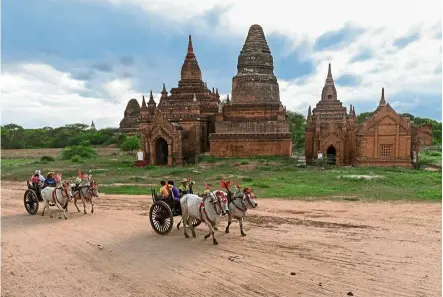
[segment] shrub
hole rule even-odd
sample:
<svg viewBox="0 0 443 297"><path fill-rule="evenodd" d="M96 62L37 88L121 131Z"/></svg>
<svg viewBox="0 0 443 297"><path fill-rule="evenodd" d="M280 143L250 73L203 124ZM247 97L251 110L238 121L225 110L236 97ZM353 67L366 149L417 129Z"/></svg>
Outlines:
<svg viewBox="0 0 443 297"><path fill-rule="evenodd" d="M71 160L73 163L83 163L82 158L78 155L76 155L72 157Z"/></svg>
<svg viewBox="0 0 443 297"><path fill-rule="evenodd" d="M132 152L140 148L140 139L139 139L136 137L127 137L127 138L120 146L122 151L134 153Z"/></svg>
<svg viewBox="0 0 443 297"><path fill-rule="evenodd" d="M250 177L244 177L242 180L242 181L247 182L251 182L253 179Z"/></svg>
<svg viewBox="0 0 443 297"><path fill-rule="evenodd" d="M217 162L217 158L214 156L210 156L205 160L209 163L216 163Z"/></svg>
<svg viewBox="0 0 443 297"><path fill-rule="evenodd" d="M53 157L49 156L42 156L40 160L42 162L47 163L55 161L55 159Z"/></svg>
<svg viewBox="0 0 443 297"><path fill-rule="evenodd" d="M247 165L250 163L246 160L241 160L240 164L243 165Z"/></svg>
<svg viewBox="0 0 443 297"><path fill-rule="evenodd" d="M64 160L68 160L75 156L78 156L84 159L88 159L97 156L96 150L90 147L78 146L69 146L71 147L66 147L61 153L61 158Z"/></svg>
<svg viewBox="0 0 443 297"><path fill-rule="evenodd" d="M91 144L89 140L83 140L81 141L80 142L80 146L86 146L84 147L89 146L91 145Z"/></svg>

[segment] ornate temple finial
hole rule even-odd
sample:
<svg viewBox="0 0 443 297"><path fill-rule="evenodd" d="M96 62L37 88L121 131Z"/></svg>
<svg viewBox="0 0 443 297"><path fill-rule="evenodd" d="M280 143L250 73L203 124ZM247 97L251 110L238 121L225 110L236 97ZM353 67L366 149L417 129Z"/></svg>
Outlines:
<svg viewBox="0 0 443 297"><path fill-rule="evenodd" d="M311 105L309 105L308 112L308 116L311 116L312 115L311 110Z"/></svg>
<svg viewBox="0 0 443 297"><path fill-rule="evenodd" d="M142 95L142 107L146 107L146 104L144 95Z"/></svg>
<svg viewBox="0 0 443 297"><path fill-rule="evenodd" d="M216 88L216 93L214 94L218 97L221 97L219 95L218 88Z"/></svg>
<svg viewBox="0 0 443 297"><path fill-rule="evenodd" d="M383 106L387 104L386 103L384 92L384 88L382 88L382 92L380 102L379 101L379 106Z"/></svg>
<svg viewBox="0 0 443 297"><path fill-rule="evenodd" d="M212 89L212 93L214 94L215 93L214 86Z"/></svg>
<svg viewBox="0 0 443 297"><path fill-rule="evenodd" d="M194 59L195 61L195 56L193 48L192 40L191 35L189 35L188 46L186 58L186 60L192 60Z"/></svg>
<svg viewBox="0 0 443 297"><path fill-rule="evenodd" d="M207 82L205 80L205 84L204 82L205 85L205 88L207 88Z"/></svg>
<svg viewBox="0 0 443 297"><path fill-rule="evenodd" d="M328 82L333 82L333 80L331 68L331 63L329 63L328 68L328 72L326 80Z"/></svg>
<svg viewBox="0 0 443 297"><path fill-rule="evenodd" d="M352 109L353 107L351 103L350 105L349 112L349 116L352 116Z"/></svg>
<svg viewBox="0 0 443 297"><path fill-rule="evenodd" d="M165 83L163 83L163 84L162 92L166 92L164 93L168 92L166 90Z"/></svg>
<svg viewBox="0 0 443 297"><path fill-rule="evenodd" d="M227 96L226 103L229 104L230 104L230 100L229 93Z"/></svg>

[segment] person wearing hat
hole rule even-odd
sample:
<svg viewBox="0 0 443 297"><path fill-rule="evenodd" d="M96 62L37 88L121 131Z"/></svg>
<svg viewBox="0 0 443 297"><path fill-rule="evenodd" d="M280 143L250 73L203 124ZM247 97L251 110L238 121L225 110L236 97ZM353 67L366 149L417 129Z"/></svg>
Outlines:
<svg viewBox="0 0 443 297"><path fill-rule="evenodd" d="M182 181L182 183L179 188L180 194L182 196L189 193L192 193L192 185L196 184L195 183L194 181L191 181L190 185L188 185L188 181L185 177Z"/></svg>
<svg viewBox="0 0 443 297"><path fill-rule="evenodd" d="M49 172L47 175L47 176L44 183L45 186L55 187L56 185L56 181L54 177L54 173L53 172Z"/></svg>

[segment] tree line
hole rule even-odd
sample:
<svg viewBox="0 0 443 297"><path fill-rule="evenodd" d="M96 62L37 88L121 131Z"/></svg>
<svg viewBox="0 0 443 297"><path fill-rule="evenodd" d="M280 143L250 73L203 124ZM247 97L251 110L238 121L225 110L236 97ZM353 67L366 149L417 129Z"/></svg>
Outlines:
<svg viewBox="0 0 443 297"><path fill-rule="evenodd" d="M50 127L46 127L35 129L26 129L16 124L9 124L1 126L1 149L21 149L44 148L62 148L70 146L103 146L114 145L121 148L125 151L134 151L140 147L140 142L139 137L128 137L126 134L119 132L118 128L106 128L98 130L92 129L87 125L77 123L55 128ZM302 113L290 111L287 111L287 119L289 123L293 141L293 152L303 152L305 145L305 138L306 118ZM402 114L402 116L409 116L413 123L419 125L424 123L428 123L432 124L433 144L442 144L442 123L428 118L415 117L410 114ZM362 123L371 116L374 112L366 112L357 115L357 122Z"/></svg>
<svg viewBox="0 0 443 297"><path fill-rule="evenodd" d="M22 149L45 148L63 148L69 146L105 146L114 144L118 146L122 144L127 138L126 134L119 133L117 128L107 128L98 130L92 129L87 125L77 123L55 128L50 127L46 127L35 129L26 129L16 124L8 124L1 127L1 149Z"/></svg>

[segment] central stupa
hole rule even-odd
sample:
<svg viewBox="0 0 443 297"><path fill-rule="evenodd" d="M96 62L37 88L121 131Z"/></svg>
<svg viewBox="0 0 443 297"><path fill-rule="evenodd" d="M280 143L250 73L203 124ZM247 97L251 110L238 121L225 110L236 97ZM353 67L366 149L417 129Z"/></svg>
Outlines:
<svg viewBox="0 0 443 297"><path fill-rule="evenodd" d="M228 99L226 103L217 115L215 133L210 135L210 153L215 156L222 157L245 157L261 155L281 155L290 156L292 152L292 140L285 114L286 110L280 102L278 81L273 72L273 59L261 25L251 25L246 40L238 58L237 73L233 78L232 87L232 101Z"/></svg>
<svg viewBox="0 0 443 297"><path fill-rule="evenodd" d="M232 92L232 104L255 103L271 103L280 104L279 87L277 80L273 72L273 59L262 28L258 25L253 25L250 28L244 45L238 58L237 75L233 77Z"/></svg>

